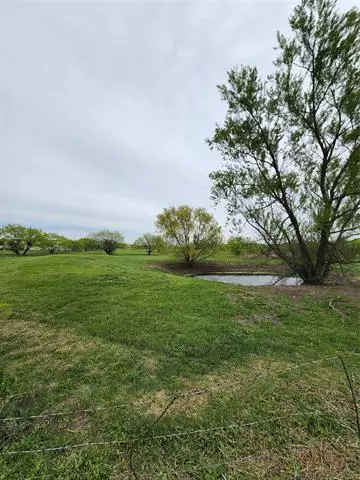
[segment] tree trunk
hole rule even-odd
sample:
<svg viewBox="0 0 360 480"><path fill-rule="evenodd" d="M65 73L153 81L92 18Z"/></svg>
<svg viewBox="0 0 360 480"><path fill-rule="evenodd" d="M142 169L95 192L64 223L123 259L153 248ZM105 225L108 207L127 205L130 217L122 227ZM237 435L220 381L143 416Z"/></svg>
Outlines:
<svg viewBox="0 0 360 480"><path fill-rule="evenodd" d="M187 257L186 259L185 257L185 262L187 266L191 268L193 267L195 262L194 259Z"/></svg>
<svg viewBox="0 0 360 480"><path fill-rule="evenodd" d="M320 265L311 268L307 268L308 266L304 264L300 267L298 272L297 272L302 279L305 285L322 285L325 281L329 272L330 266L327 262L326 264L320 266Z"/></svg>

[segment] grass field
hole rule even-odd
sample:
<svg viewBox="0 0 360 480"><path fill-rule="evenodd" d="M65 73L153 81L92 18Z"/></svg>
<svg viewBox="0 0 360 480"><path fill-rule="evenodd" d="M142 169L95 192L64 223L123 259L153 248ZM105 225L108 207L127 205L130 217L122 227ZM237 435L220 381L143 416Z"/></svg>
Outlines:
<svg viewBox="0 0 360 480"><path fill-rule="evenodd" d="M0 259L1 418L0 423L0 479L109 479L146 478L171 479L359 479L360 455L354 408L346 378L338 355L343 355L359 404L360 400L360 301L359 289L352 287L247 288L173 275L151 267L153 263L167 260L164 256L148 257L138 252L124 251L112 257L99 252L17 258L3 255ZM47 449L60 446L70 447L62 450L25 453L19 451ZM178 392L182 392L161 418L167 405ZM62 411L64 415L45 416Z"/></svg>

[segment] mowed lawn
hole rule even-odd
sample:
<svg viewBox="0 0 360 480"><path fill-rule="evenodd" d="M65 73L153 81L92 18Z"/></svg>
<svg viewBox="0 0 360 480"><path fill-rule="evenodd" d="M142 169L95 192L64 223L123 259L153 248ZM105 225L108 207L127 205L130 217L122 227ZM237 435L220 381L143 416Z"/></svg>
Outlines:
<svg viewBox="0 0 360 480"><path fill-rule="evenodd" d="M171 479L359 479L360 457L354 405L339 355L343 356L359 405L360 400L360 292L356 287L287 288L234 286L166 273L151 264L167 260L164 256L149 257L138 252L125 251L112 256L95 252L19 258L0 256L0 344L1 358L0 479Z"/></svg>

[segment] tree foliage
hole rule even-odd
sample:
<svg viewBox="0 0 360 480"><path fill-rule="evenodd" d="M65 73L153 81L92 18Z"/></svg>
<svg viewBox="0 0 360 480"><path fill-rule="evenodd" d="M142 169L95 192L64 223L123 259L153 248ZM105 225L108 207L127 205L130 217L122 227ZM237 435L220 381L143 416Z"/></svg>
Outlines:
<svg viewBox="0 0 360 480"><path fill-rule="evenodd" d="M160 214L157 217L156 225L163 235L167 242L174 247L178 257L191 267L195 262L208 257L218 250L222 243L222 239L221 228L212 215L202 208L193 208L184 205L177 207L171 207L166 209Z"/></svg>
<svg viewBox="0 0 360 480"><path fill-rule="evenodd" d="M120 232L116 231L103 230L103 231L96 232L89 235L89 238L94 240L98 248L101 249L109 255L113 254L115 250L124 246L124 237Z"/></svg>
<svg viewBox="0 0 360 480"><path fill-rule="evenodd" d="M266 250L264 244L256 243L250 239L237 236L238 237L231 237L227 242L226 246L231 252L234 256L249 255L256 255L265 254Z"/></svg>
<svg viewBox="0 0 360 480"><path fill-rule="evenodd" d="M9 250L13 252L17 255L25 255L29 252L32 247L40 245L42 239L44 234L41 230L30 227L26 227L18 224L8 224L0 229L0 236L2 245L4 249Z"/></svg>
<svg viewBox="0 0 360 480"><path fill-rule="evenodd" d="M161 236L148 233L145 233L145 234L138 238L133 244L134 248L138 248L145 249L147 255L151 255L154 251L158 251L159 252L164 248L165 244L165 243Z"/></svg>
<svg viewBox="0 0 360 480"><path fill-rule="evenodd" d="M85 237L77 240L73 242L72 249L76 250L85 251L94 251L99 249L98 244L98 242L94 239L89 237Z"/></svg>
<svg viewBox="0 0 360 480"><path fill-rule="evenodd" d="M43 233L43 234L39 243L40 247L44 250L51 254L57 253L70 247L71 241L65 237L56 233Z"/></svg>
<svg viewBox="0 0 360 480"><path fill-rule="evenodd" d="M228 73L228 84L219 87L222 98L229 105L224 124L216 128L214 136L207 142L221 153L225 161L225 168L210 175L213 182L212 197L217 201L225 200L229 216L234 219L244 218L259 233L262 238L306 283L319 284L325 280L344 240L360 233L360 13L355 7L343 14L337 11L335 2L331 0L302 0L290 17L291 38L278 34L278 57L275 63L275 72L264 81L259 76L257 69L247 66L235 68Z"/></svg>

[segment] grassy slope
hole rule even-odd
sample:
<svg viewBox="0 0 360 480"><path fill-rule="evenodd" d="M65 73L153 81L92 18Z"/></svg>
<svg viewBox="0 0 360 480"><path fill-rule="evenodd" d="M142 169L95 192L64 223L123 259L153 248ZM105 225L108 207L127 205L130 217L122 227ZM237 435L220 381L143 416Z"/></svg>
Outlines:
<svg viewBox="0 0 360 480"><path fill-rule="evenodd" d="M1 356L4 370L0 403L2 417L65 411L108 405L125 405L119 409L43 419L0 423L0 440L5 450L19 450L105 440L122 440L191 429L261 420L284 415L289 417L248 428L223 430L170 439L140 441L133 445L133 463L140 478L176 469L193 468L200 464L221 464L213 467L179 474L173 478L221 478L222 472L229 478L290 478L300 470L310 470L309 478L357 478L359 461L351 400L341 367L337 359L253 381L254 377L313 359L360 351L359 291L331 288L282 290L240 287L175 276L150 268L153 259L138 253L124 252L113 257L98 253L20 258L4 257L0 258L0 320ZM0 457L0 478L89 478L133 478L128 465L129 446L121 445L73 449L63 452ZM151 425L176 391L194 388L194 392L209 388L214 392L179 399L156 426ZM358 392L360 357L347 357L346 361ZM232 460L245 455L266 455L270 452L272 456L232 464ZM346 316L344 322L329 305L329 301ZM33 393L16 397L10 395L28 391Z"/></svg>

